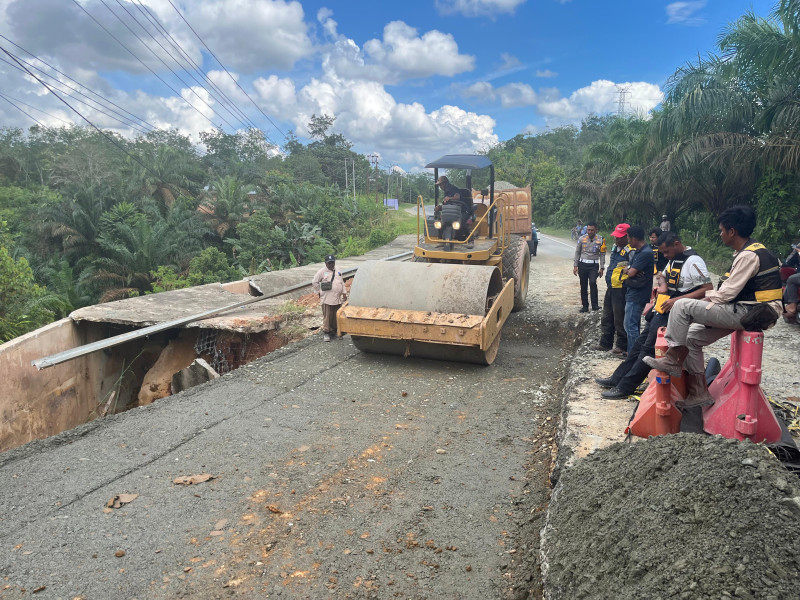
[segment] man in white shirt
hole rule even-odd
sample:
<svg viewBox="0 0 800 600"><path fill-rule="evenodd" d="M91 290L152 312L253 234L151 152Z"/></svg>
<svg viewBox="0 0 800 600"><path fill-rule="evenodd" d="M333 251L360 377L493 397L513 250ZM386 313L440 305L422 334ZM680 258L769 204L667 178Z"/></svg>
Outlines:
<svg viewBox="0 0 800 600"><path fill-rule="evenodd" d="M750 206L741 205L726 209L717 219L721 239L725 245L735 250L733 264L716 291L708 290L702 299L680 299L674 304L665 335L669 348L665 356L659 359L647 357L643 360L650 366L676 376L685 368L687 372L687 386L689 393L686 406L704 406L714 403L705 386L703 348L736 330L744 330L741 319L760 305L769 307L774 313L776 321L781 311L782 284L779 273L780 261L761 244L750 238L756 224L755 212Z"/></svg>
<svg viewBox="0 0 800 600"><path fill-rule="evenodd" d="M336 271L335 264L336 259L334 255L326 255L325 260L325 266L318 271L312 281L312 289L319 294L323 313L323 340L327 342L333 337L338 340L336 315L343 302L347 299L346 288L340 271Z"/></svg>

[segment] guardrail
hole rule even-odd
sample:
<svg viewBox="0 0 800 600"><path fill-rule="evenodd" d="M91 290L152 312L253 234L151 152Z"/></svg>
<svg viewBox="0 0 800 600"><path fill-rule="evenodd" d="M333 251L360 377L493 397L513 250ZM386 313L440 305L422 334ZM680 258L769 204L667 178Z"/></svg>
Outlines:
<svg viewBox="0 0 800 600"><path fill-rule="evenodd" d="M45 369L91 353L170 329L215 316L224 312L252 304L271 298L282 296L299 290L311 287L312 281L294 285L275 292L255 297L223 307L154 325L123 334L118 335L45 357L33 360L31 364L39 370ZM387 261L408 258L414 254L411 250L381 259ZM358 267L352 267L341 272L343 277L349 278L357 272Z"/></svg>

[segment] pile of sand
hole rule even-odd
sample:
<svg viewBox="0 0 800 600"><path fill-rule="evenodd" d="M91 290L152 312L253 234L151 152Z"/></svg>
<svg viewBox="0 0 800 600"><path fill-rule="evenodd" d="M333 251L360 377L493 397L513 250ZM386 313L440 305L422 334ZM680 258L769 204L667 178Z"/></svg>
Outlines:
<svg viewBox="0 0 800 600"><path fill-rule="evenodd" d="M563 473L553 498L547 524L542 533L544 585L548 598L750 598L779 599L800 597L800 483L763 446L696 434L680 434L653 438L633 444L617 444L588 457Z"/></svg>

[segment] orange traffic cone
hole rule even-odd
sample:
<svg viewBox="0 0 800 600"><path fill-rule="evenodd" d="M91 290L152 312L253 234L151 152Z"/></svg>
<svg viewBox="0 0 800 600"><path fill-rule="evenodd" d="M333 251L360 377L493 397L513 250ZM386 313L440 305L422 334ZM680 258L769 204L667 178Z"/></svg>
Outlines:
<svg viewBox="0 0 800 600"><path fill-rule="evenodd" d="M686 389L685 377L673 377L662 371L652 370L650 376L650 383L641 398L634 418L626 430L636 436L645 438L653 436L679 432L682 414L675 406L675 402L685 397ZM663 357L668 347L664 335L666 328L662 327L658 332L658 337L655 348L656 357Z"/></svg>

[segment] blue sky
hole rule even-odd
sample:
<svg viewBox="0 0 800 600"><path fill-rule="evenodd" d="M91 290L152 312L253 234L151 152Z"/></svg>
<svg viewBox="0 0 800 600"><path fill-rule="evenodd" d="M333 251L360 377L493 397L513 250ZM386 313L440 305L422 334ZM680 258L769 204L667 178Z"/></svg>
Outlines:
<svg viewBox="0 0 800 600"><path fill-rule="evenodd" d="M311 114L336 115L335 130L354 142L356 151L380 153L382 166L396 164L413 170L444 152L475 152L522 132L533 133L579 121L590 113L616 111L619 85L629 89L627 110L645 114L659 104L665 82L676 67L712 50L723 27L750 9L765 17L774 5L773 1L695 0L672 2L660 0L605 2L590 0L413 0L407 2L235 0L105 0L122 19L118 19L98 0L43 0L0 0L0 33L78 81L159 128L177 128L193 138L216 123L231 131L244 126L241 118L225 112L219 93L209 85L198 86L183 72L181 83L130 31L137 31L160 58L170 65L173 58L146 36L133 14L154 33L155 25L145 20L146 9L227 96L279 146L290 129L302 137ZM0 92L27 105L21 106L45 125L58 125L80 119L32 78L2 62ZM131 136L131 127L84 105L75 105L94 123ZM34 122L4 100L0 104L0 125L28 127ZM172 92L86 15L92 15L179 93ZM180 18L182 14L238 81L236 86ZM0 44L63 81L63 77L1 39ZM242 90L260 107L258 111Z"/></svg>

